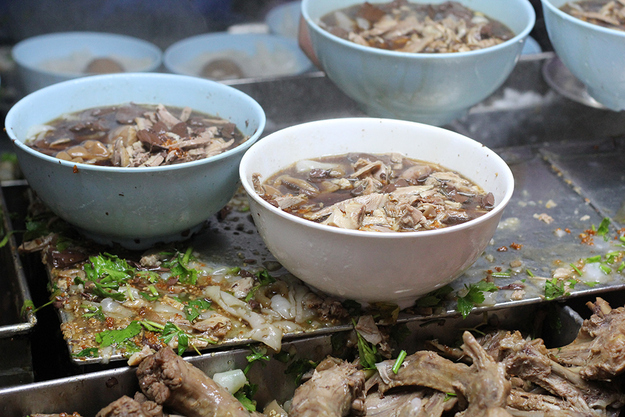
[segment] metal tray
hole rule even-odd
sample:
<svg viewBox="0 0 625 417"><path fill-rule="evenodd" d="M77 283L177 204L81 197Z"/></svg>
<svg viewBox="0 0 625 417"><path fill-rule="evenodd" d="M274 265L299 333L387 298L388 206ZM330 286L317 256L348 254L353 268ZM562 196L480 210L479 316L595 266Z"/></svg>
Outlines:
<svg viewBox="0 0 625 417"><path fill-rule="evenodd" d="M583 244L579 236L596 227L607 217L611 219L610 238L625 225L625 216L618 211L623 193L625 114L582 106L556 94L541 79L541 69L552 54L540 54L537 58L521 60L504 86L490 98L472 109L468 115L446 127L471 137L496 150L510 166L515 176L515 191L491 244L473 266L451 285L454 295L462 295L467 287L485 278L492 279L500 289L495 296L473 310L481 312L539 303L545 301L545 285L556 269L582 259L625 249L612 239L606 242L595 236L593 245ZM357 106L319 72L301 76L232 85L258 99L269 117L266 134L287 126L316 119L363 115ZM234 210L223 219L211 218L207 229L189 242L207 258L234 267L247 263L268 264L276 262L259 236L249 215ZM617 272L617 264L610 273L589 279L581 277L580 282L566 292L564 298L604 293L625 288L625 271ZM450 299L435 309L408 309L399 315L406 321L459 316L456 301ZM308 332L287 335L285 340L342 331L347 327L342 325ZM220 349L250 343L248 339L230 340L215 347ZM77 365L100 364L101 358L74 361ZM509 270L511 276L494 278ZM110 360L122 361L121 355L115 355ZM277 277L287 271L276 270ZM558 238L557 231L566 231Z"/></svg>
<svg viewBox="0 0 625 417"><path fill-rule="evenodd" d="M24 416L35 413L79 412L82 416L93 416L102 408L123 395L133 396L139 390L134 368L122 367L73 377L8 388L0 390L0 414L4 416ZM589 313L582 303L574 308L556 302L544 304L541 309L528 306L511 309L504 309L483 314L473 314L466 319L450 318L432 321L412 321L406 322L410 335L397 347L410 353L424 348L424 341L436 339L445 344L453 344L465 329L487 325L495 328L530 332L537 337L543 336L547 347L556 347L570 343L576 336L583 316ZM295 387L294 376L285 373L288 365L276 359L272 359L263 366L254 364L248 374L249 381L261 387L254 398L261 408L275 398L280 404L291 398ZM205 355L185 358L208 375L233 369L242 369L248 364L246 357L251 352L247 347ZM285 343L285 349L296 359L307 359L318 361L333 353L332 336L325 335ZM545 317L560 321L559 331L553 331Z"/></svg>
<svg viewBox="0 0 625 417"><path fill-rule="evenodd" d="M7 208L3 193L0 191L0 205L2 220L2 231L0 239L8 237L5 245L0 248L0 353L0 386L10 385L20 383L32 382L34 378L30 358L30 334L38 321L31 309L22 314L22 308L25 302L32 300L24 269L17 251L17 246L10 218L11 214ZM29 355L24 355L25 351Z"/></svg>

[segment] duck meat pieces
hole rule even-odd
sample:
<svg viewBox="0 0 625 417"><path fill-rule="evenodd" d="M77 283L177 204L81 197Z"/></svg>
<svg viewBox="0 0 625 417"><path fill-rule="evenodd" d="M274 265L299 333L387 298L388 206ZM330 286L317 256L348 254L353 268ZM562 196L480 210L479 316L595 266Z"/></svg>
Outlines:
<svg viewBox="0 0 625 417"><path fill-rule="evenodd" d="M144 359L137 368L137 374L140 388L148 399L188 417L249 417L250 413L242 406L240 402L225 389L221 387L199 369L190 364L180 357L170 348L166 347Z"/></svg>
<svg viewBox="0 0 625 417"><path fill-rule="evenodd" d="M384 361L377 365L378 375L372 377L373 383L378 383L378 391L383 394L392 388L400 386L416 385L434 389L444 393L457 394L460 407L466 407L462 416L503 416L510 415L505 411L506 401L512 385L507 379L504 366L494 361L469 332L465 332L463 336L464 344L462 348L466 355L470 356L474 362L471 366L461 363L456 363L444 358L433 352L427 351L420 351L406 358L397 373L392 372L394 360Z"/></svg>
<svg viewBox="0 0 625 417"><path fill-rule="evenodd" d="M444 393L435 390L415 388L417 389L408 388L408 390L404 389L380 396L377 392L367 395L365 402L366 410L366 416L385 417L440 417L443 413L453 409L457 401L453 398L448 396Z"/></svg>
<svg viewBox="0 0 625 417"><path fill-rule="evenodd" d="M570 404L570 409L591 415L607 415L608 410L623 407L625 397L620 391L618 384L612 384L602 381L587 381L581 377L579 368L565 367L552 359L542 339L527 340L522 337L519 332L509 333L509 338L500 342L502 350L503 360L507 373L511 377L517 377L525 381L530 382L552 394L565 400Z"/></svg>
<svg viewBox="0 0 625 417"><path fill-rule="evenodd" d="M164 415L161 406L152 401L145 401L141 402L125 395L101 410L96 415L96 417L163 417Z"/></svg>
<svg viewBox="0 0 625 417"><path fill-rule="evenodd" d="M603 299L597 298L595 303L587 302L588 307L593 311L593 315L584 322L575 340L566 346L550 350L551 354L558 363L567 366L583 367L579 372L584 379L593 380L599 380L610 379L622 373L625 369L625 308L621 307L614 309Z"/></svg>
<svg viewBox="0 0 625 417"><path fill-rule="evenodd" d="M351 411L356 414L364 414L364 397L365 373L350 362L343 361L339 359L328 357L317 366L312 377L295 390L289 417L339 417L348 415Z"/></svg>

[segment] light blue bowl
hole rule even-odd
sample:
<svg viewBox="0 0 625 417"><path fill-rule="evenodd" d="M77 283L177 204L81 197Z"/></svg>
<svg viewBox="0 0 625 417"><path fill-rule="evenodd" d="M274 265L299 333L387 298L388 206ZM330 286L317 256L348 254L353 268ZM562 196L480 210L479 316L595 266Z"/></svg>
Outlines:
<svg viewBox="0 0 625 417"><path fill-rule="evenodd" d="M603 27L582 21L558 9L569 0L542 0L545 23L550 40L557 55L570 72L586 86L589 94L596 100L608 108L616 111L625 110L625 32Z"/></svg>
<svg viewBox="0 0 625 417"><path fill-rule="evenodd" d="M239 65L244 72L244 78L261 78L296 75L312 69L312 63L298 46L297 40L276 35L255 33L237 34L222 32L198 35L176 42L166 49L163 58L164 67L170 72L177 74L200 76L202 67L209 61L208 54L212 58L217 57L230 59Z"/></svg>
<svg viewBox="0 0 625 417"><path fill-rule="evenodd" d="M117 243L132 249L142 249L159 242L170 242L188 238L207 219L228 203L238 189L238 166L243 154L261 135L266 121L264 111L256 101L234 88L208 80L171 74L135 73L94 76L59 83L34 92L16 103L7 114L5 122L7 133L13 142L20 166L29 184L45 204L61 218L74 225L87 236L106 244ZM188 106L195 110L224 118L236 124L243 133L251 137L242 145L210 158L181 164L146 168L107 167L68 162L38 152L23 144L30 127L46 123L63 114L100 106L132 102L142 104L160 104L179 107Z"/></svg>
<svg viewBox="0 0 625 417"><path fill-rule="evenodd" d="M268 26L271 33L295 39L297 39L298 35L299 22L301 14L301 1L291 1L272 8L267 14L265 18L265 22Z"/></svg>
<svg viewBox="0 0 625 417"><path fill-rule="evenodd" d="M347 95L359 103L366 113L372 116L410 120L437 125L442 125L462 116L473 106L492 94L507 78L514 67L522 51L525 40L535 23L535 12L529 0L459 0L463 5L483 13L506 24L516 35L513 39L489 48L469 52L438 54L404 53L362 46L330 34L318 25L319 19L327 13L363 2L358 0L302 0L302 14L309 29L313 48L326 75ZM443 0L420 0L421 3L441 3Z"/></svg>
<svg viewBox="0 0 625 417"><path fill-rule="evenodd" d="M117 57L127 65L126 72L149 72L156 71L162 64L162 51L156 46L147 41L124 35L94 32L62 32L42 35L29 38L19 42L12 48L12 56L16 63L23 87L25 93L29 93L52 84L89 75L76 71L51 70L43 67L45 61L70 59L75 54L80 58L83 54L85 58L94 57Z"/></svg>

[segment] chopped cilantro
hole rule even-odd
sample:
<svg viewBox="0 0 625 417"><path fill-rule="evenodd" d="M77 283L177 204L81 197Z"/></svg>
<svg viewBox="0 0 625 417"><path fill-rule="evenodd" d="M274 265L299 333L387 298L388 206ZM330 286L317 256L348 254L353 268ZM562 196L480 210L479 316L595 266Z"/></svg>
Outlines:
<svg viewBox="0 0 625 417"><path fill-rule="evenodd" d="M252 399L256 393L258 389L258 384L249 384L249 383L245 385L234 394L235 398L237 398L244 408L251 412L256 412L256 401Z"/></svg>
<svg viewBox="0 0 625 417"><path fill-rule="evenodd" d="M162 265L170 270L171 275L179 280L180 283L194 285L197 283L198 275L198 271L188 266L189 262L193 259L192 254L193 248L189 247L184 253L177 253L169 260L163 262Z"/></svg>
<svg viewBox="0 0 625 417"><path fill-rule="evenodd" d="M361 315L362 313L362 305L358 302L354 300L348 299L342 301L342 305L347 311L349 315L353 317L357 317Z"/></svg>
<svg viewBox="0 0 625 417"><path fill-rule="evenodd" d="M276 280L269 273L265 268L264 270L260 271L255 274L256 280L257 278L258 283L253 286L244 299L247 303L253 298L256 291L263 286L265 286L275 282Z"/></svg>
<svg viewBox="0 0 625 417"><path fill-rule="evenodd" d="M370 343L356 330L358 341L358 345L359 357L361 366L365 369L376 369L375 364L382 360L381 356L378 352L376 346ZM356 325L355 320L352 320L355 329Z"/></svg>
<svg viewBox="0 0 625 417"><path fill-rule="evenodd" d="M203 312L210 309L212 304L211 302L204 299L197 299L186 303L184 310L186 314L186 317L189 322L192 322Z"/></svg>
<svg viewBox="0 0 625 417"><path fill-rule="evenodd" d="M141 325L138 321L134 320L125 328L114 330L106 330L102 332L96 334L96 342L103 347L114 345L120 345L139 334L141 331Z"/></svg>
<svg viewBox="0 0 625 417"><path fill-rule="evenodd" d="M98 348L93 347L91 348L86 348L77 353L72 354L72 356L79 358L84 357L95 357L98 353Z"/></svg>
<svg viewBox="0 0 625 417"><path fill-rule="evenodd" d="M177 338L178 348L178 355L182 355L186 351L189 346L189 335L183 330L175 324L171 322L167 322L164 327L162 331L162 340L167 344L169 344L175 336Z"/></svg>
<svg viewBox="0 0 625 417"><path fill-rule="evenodd" d="M545 300L552 300L558 297L563 296L567 296L571 294L565 290L564 281L559 281L556 277L551 280L547 280L545 283ZM573 288L576 283L576 280L570 280L568 281L570 288Z"/></svg>
<svg viewBox="0 0 625 417"><path fill-rule="evenodd" d="M285 370L285 374L293 374L295 377L295 384L299 385L304 374L310 370L317 367L318 363L311 360L301 358L303 359L295 359L292 363L288 365L287 369Z"/></svg>
<svg viewBox="0 0 625 417"><path fill-rule="evenodd" d="M484 292L495 292L499 288L493 283L482 280L477 283L469 285L465 284L466 291L466 295L457 298L457 310L461 313L464 319L468 316L475 305L483 303L485 299Z"/></svg>
<svg viewBox="0 0 625 417"><path fill-rule="evenodd" d="M85 309L86 311L82 316L85 318L96 318L97 320L104 321L106 318L102 310L102 306L96 306L82 305L81 307Z"/></svg>
<svg viewBox="0 0 625 417"><path fill-rule="evenodd" d="M610 221L608 218L604 218L601 222L598 229L597 230L596 234L599 236L603 236L606 241L610 238L608 236Z"/></svg>
<svg viewBox="0 0 625 417"><path fill-rule="evenodd" d="M420 299L416 300L415 306L424 308L429 307L434 307L439 306L446 297L448 295L454 290L450 285L446 285L429 293Z"/></svg>
<svg viewBox="0 0 625 417"><path fill-rule="evenodd" d="M247 355L246 357L248 364L243 371L245 375L248 373L254 363L260 361L266 361L264 362L260 362L264 367L270 358L267 354L267 349L263 346L256 348L250 345L251 354Z"/></svg>

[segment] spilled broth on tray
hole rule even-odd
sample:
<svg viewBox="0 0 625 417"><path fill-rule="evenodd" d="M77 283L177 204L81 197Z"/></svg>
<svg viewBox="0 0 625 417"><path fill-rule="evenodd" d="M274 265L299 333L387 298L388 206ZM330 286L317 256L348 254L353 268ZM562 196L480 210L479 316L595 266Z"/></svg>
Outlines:
<svg viewBox="0 0 625 417"><path fill-rule="evenodd" d="M397 153L375 155L360 153L341 155L300 161L268 178L261 184L259 175L254 178L256 191L267 201L284 211L305 219L336 227L355 230L385 232L404 232L437 229L467 222L488 212L494 205L494 196L460 175L437 164L409 158Z"/></svg>

